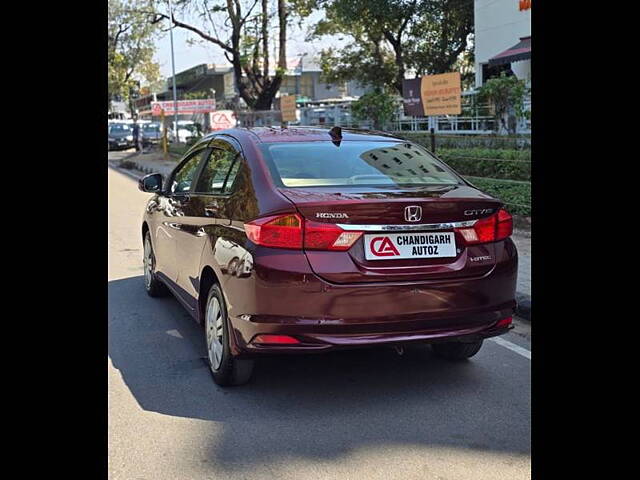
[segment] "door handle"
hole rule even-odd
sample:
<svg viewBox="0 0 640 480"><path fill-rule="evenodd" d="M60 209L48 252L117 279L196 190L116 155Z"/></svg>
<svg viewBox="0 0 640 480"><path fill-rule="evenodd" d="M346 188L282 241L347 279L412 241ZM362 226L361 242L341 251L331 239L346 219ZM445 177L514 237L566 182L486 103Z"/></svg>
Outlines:
<svg viewBox="0 0 640 480"><path fill-rule="evenodd" d="M204 208L205 216L212 217L217 216L217 215L219 211L219 207L217 203L213 203L208 205Z"/></svg>
<svg viewBox="0 0 640 480"><path fill-rule="evenodd" d="M190 199L191 199L190 196L186 195L179 195L181 196L176 196L172 198L173 202L179 205L183 205L184 204L189 203Z"/></svg>

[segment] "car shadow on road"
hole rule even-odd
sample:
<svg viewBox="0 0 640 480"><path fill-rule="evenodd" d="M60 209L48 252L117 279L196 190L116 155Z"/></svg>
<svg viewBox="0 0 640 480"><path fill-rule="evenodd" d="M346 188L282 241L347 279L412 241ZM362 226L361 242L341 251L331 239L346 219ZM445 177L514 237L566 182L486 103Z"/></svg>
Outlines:
<svg viewBox="0 0 640 480"><path fill-rule="evenodd" d="M244 386L223 389L215 385L203 360L206 353L202 329L173 297L153 299L145 294L142 276L109 281L109 357L138 403L145 410L172 416L216 421L216 433L207 460L228 471L255 467L283 455L324 460L344 455L356 449L401 444L432 445L528 454L530 450L530 378L527 363L521 376L513 375L513 354L489 341L471 362L450 363L435 357L429 348L421 345L407 348L402 357L389 347L313 355L267 357L257 362L252 382Z"/></svg>

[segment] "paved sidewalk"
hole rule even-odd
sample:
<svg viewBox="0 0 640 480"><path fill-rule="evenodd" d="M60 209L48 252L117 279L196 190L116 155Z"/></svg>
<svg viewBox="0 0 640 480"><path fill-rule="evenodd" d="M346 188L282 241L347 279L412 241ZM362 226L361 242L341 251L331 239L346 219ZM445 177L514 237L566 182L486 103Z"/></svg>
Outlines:
<svg viewBox="0 0 640 480"><path fill-rule="evenodd" d="M521 231L515 231L512 238L517 247L519 259L518 264L517 298L518 304L517 314L530 321L531 319L531 232Z"/></svg>
<svg viewBox="0 0 640 480"><path fill-rule="evenodd" d="M519 257L517 291L517 299L518 303L517 314L522 317L530 321L531 299L531 231L515 230L512 238L516 245ZM141 154L134 152L122 152L122 155L118 155L119 159L112 159L111 162L116 168L122 162L131 166L136 166L130 171L136 175L136 170L142 174L155 173L160 173L167 176L176 165L179 158L169 155L166 160L162 151L152 151L152 152Z"/></svg>
<svg viewBox="0 0 640 480"><path fill-rule="evenodd" d="M519 256L518 277L518 282L517 291L526 295L531 296L531 238L530 234L527 236L521 234L515 233L512 238L517 248Z"/></svg>
<svg viewBox="0 0 640 480"><path fill-rule="evenodd" d="M176 165L179 158L168 154L166 159L162 151L153 150L147 153L141 153L131 152L123 156L119 161L114 162L115 166L118 166L122 162L130 164L135 164L135 169L145 173L160 173L164 175L168 175Z"/></svg>

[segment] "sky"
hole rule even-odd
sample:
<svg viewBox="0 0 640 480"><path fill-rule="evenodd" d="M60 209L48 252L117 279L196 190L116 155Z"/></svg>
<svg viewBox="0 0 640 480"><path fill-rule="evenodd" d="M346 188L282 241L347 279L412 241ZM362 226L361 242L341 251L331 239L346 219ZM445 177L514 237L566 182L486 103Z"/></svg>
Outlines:
<svg viewBox="0 0 640 480"><path fill-rule="evenodd" d="M192 45L187 44L189 39L199 39L197 35L184 29L174 27L173 34L176 73L180 72L200 64L229 64L225 57L221 48L209 42ZM318 55L322 49L341 44L340 37L334 36L324 38L320 41L308 42L304 40L309 27L322 18L322 12L316 12L306 19L301 30L292 24L288 29L287 48L287 55L290 62L296 59L301 54L307 53L306 60ZM156 42L157 48L154 58L159 64L162 75L166 78L172 76L171 63L170 37L168 31ZM277 27L271 34L271 49L273 49L273 41L277 36L278 32ZM177 13L176 19L183 20Z"/></svg>

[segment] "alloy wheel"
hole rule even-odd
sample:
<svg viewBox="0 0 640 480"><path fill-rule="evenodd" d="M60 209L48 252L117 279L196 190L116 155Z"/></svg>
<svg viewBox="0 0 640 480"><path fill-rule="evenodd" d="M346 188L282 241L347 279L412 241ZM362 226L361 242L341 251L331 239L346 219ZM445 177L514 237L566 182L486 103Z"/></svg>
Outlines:
<svg viewBox="0 0 640 480"><path fill-rule="evenodd" d="M151 282L153 277L154 259L152 250L148 236L145 240L144 249L143 261L144 269L144 275L145 285L148 290L151 286Z"/></svg>
<svg viewBox="0 0 640 480"><path fill-rule="evenodd" d="M222 361L223 351L223 317L221 307L217 298L212 297L207 307L206 318L206 329L207 347L210 364L213 370L218 370Z"/></svg>

